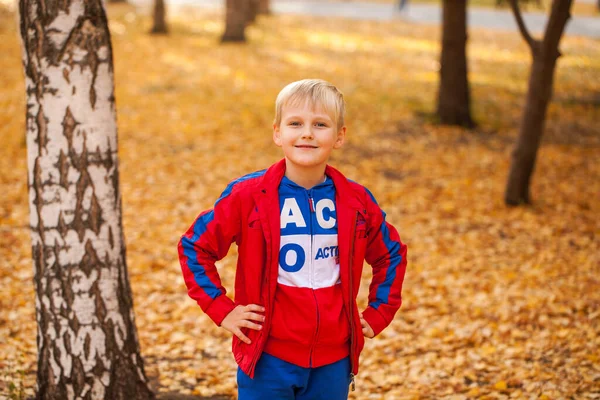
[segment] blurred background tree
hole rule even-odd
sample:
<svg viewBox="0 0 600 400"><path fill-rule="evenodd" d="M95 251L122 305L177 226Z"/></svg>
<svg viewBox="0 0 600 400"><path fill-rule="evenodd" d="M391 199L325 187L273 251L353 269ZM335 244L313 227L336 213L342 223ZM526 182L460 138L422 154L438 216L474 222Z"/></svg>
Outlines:
<svg viewBox="0 0 600 400"><path fill-rule="evenodd" d="M225 9L225 30L221 39L222 42L245 42L246 38L245 29L248 23L251 14L255 9L253 5L254 0L226 0Z"/></svg>
<svg viewBox="0 0 600 400"><path fill-rule="evenodd" d="M248 0L249 4L248 5L246 20L246 25L248 25L253 24L256 20L256 18L260 11L260 4L261 0Z"/></svg>
<svg viewBox="0 0 600 400"><path fill-rule="evenodd" d="M258 13L262 15L267 15L271 14L270 5L270 0L259 0L259 9Z"/></svg>
<svg viewBox="0 0 600 400"><path fill-rule="evenodd" d="M437 108L437 115L440 123L450 125L459 125L471 128L474 124L470 109L470 91L469 87L466 49L467 41L467 0L442 0L442 7L443 20L442 25L442 43L441 48L438 97Z"/></svg>
<svg viewBox="0 0 600 400"><path fill-rule="evenodd" d="M166 19L166 9L165 0L154 0L153 19L153 26L150 33L155 34L168 34L168 29Z"/></svg>
<svg viewBox="0 0 600 400"><path fill-rule="evenodd" d="M553 0L549 18L542 40L536 40L530 34L523 20L517 0L510 0L511 8L515 16L520 31L530 50L532 58L528 87L518 138L512 154L512 160L505 193L505 202L509 205L529 204L531 200L530 193L530 182L534 169L537 155L544 129L547 110L552 97L555 66L560 54L558 47L561 38L570 15L572 0Z"/></svg>

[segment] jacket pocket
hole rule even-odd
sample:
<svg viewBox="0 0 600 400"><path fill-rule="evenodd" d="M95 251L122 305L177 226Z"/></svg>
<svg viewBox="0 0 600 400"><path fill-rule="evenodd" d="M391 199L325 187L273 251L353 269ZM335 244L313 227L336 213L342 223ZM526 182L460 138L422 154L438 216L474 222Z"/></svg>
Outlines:
<svg viewBox="0 0 600 400"><path fill-rule="evenodd" d="M355 238L358 239L362 239L367 237L368 235L367 226L367 222L366 213L364 214L360 211L358 211L357 216L355 230Z"/></svg>
<svg viewBox="0 0 600 400"><path fill-rule="evenodd" d="M344 304L341 284L338 284L331 287L319 289L314 292L317 299L319 311L319 324L317 344L338 346L349 342L350 338L350 322L347 316L348 314Z"/></svg>
<svg viewBox="0 0 600 400"><path fill-rule="evenodd" d="M368 240L368 234L366 216L359 212L357 216L356 224L355 229L353 255L354 265L362 265L365 257L366 252L366 248Z"/></svg>
<svg viewBox="0 0 600 400"><path fill-rule="evenodd" d="M317 329L317 308L316 299L312 289L294 287L278 284L273 311L273 321L269 332L270 336L281 341L287 341L304 345L308 345L314 340Z"/></svg>
<svg viewBox="0 0 600 400"><path fill-rule="evenodd" d="M260 216L259 215L258 210L255 206L248 218L248 228L253 229L262 229L261 226Z"/></svg>

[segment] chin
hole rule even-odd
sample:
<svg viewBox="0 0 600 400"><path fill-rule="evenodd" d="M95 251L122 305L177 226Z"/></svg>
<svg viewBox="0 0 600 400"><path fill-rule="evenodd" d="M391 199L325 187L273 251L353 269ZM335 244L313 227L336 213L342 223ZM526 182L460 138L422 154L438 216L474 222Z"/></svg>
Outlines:
<svg viewBox="0 0 600 400"><path fill-rule="evenodd" d="M323 164L325 162L320 161L310 160L306 160L298 159L288 158L289 161L294 164L298 166L310 168L308 167L316 167Z"/></svg>

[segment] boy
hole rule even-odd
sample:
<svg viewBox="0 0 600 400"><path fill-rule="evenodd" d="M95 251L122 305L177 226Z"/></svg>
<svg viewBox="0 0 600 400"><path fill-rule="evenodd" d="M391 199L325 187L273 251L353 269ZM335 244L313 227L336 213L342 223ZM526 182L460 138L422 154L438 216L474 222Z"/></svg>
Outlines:
<svg viewBox="0 0 600 400"><path fill-rule="evenodd" d="M202 213L179 241L179 257L189 296L194 299L216 324L233 333L232 351L238 366L238 394L240 400L261 399L347 399L349 386L358 370L359 355L364 345L364 336L372 338L388 326L401 304L401 291L406 265L406 248L369 191L359 184L349 181L338 171L327 165L330 153L343 145L345 136L343 96L336 87L322 80L302 80L288 85L278 94L272 140L283 150L285 158L267 169L244 176L231 182L211 209ZM226 296L214 263L225 256L234 240L239 247L235 283L235 302ZM367 309L359 313L356 302L364 259L374 268Z"/></svg>

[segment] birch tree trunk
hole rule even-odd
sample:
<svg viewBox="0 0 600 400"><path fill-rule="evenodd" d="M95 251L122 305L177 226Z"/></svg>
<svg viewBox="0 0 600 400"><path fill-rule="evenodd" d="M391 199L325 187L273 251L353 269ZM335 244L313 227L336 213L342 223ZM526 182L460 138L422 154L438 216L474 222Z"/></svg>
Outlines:
<svg viewBox="0 0 600 400"><path fill-rule="evenodd" d="M117 150L117 134L113 79L112 50L105 12L100 0L20 0L19 5L27 97L26 130L30 216L36 304L38 360L37 369L37 399L153 399L144 370L134 319L132 297L126 266L125 245L122 231Z"/></svg>
<svg viewBox="0 0 600 400"><path fill-rule="evenodd" d="M437 115L442 124L467 126L471 128L474 124L470 112L470 94L468 80L466 51L467 37L467 16L466 12L467 0L443 0L443 18L442 45L440 61L440 81L438 95Z"/></svg>
<svg viewBox="0 0 600 400"><path fill-rule="evenodd" d="M530 204L530 182L534 171L537 154L543 134L548 105L552 97L554 73L557 61L560 55L558 46L567 22L570 17L570 10L573 0L554 0L543 40L535 40L529 33L523 20L516 0L510 0L511 6L521 33L530 48L532 56L532 63L529 80L528 90L517 141L512 154L512 160L505 192L505 204L510 205Z"/></svg>

